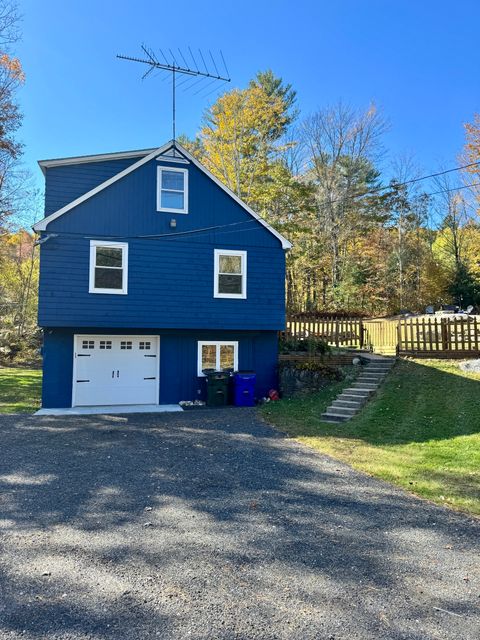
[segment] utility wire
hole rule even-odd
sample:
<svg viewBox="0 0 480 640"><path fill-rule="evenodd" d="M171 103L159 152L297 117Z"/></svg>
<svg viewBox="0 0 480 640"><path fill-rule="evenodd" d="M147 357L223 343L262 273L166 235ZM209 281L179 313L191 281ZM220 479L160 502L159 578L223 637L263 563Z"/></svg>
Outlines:
<svg viewBox="0 0 480 640"><path fill-rule="evenodd" d="M257 225L247 228L235 229L228 231L221 231L224 229L254 223L254 219L201 228L177 232L170 232L158 234L130 236L126 235L116 235L88 234L76 232L61 232L56 234L57 236L68 237L79 237L85 239L111 239L118 240L127 239L131 240L138 239L143 239L147 240L151 239L170 238L182 237L200 233L213 232L218 232L222 234L249 231L261 228ZM436 195L442 193L447 193L480 186L480 182L441 190L424 194L427 196ZM480 164L479 162L471 164Z"/></svg>
<svg viewBox="0 0 480 640"><path fill-rule="evenodd" d="M362 193L353 194L346 198L339 198L322 202L316 205L320 207L327 206L338 202L374 194L386 190L404 186L450 173L480 165L480 161L476 161L465 165L430 174L399 183L394 181L388 185L376 187L372 189ZM439 192L428 194L424 195L434 195ZM458 189L468 188L466 187L460 187ZM473 187L477 185L469 185Z"/></svg>
<svg viewBox="0 0 480 640"><path fill-rule="evenodd" d="M98 235L75 232L70 232L58 233L63 237L79 237L87 239L93 239L97 238L112 239L154 239L166 237L176 237L189 235L199 233L219 231L221 233L227 233L219 230L231 227L250 224L256 220L252 218L249 219L237 222L189 230L177 232L169 232L160 234L142 235L133 236L123 235ZM235 232L240 231L244 231L244 228L232 230Z"/></svg>

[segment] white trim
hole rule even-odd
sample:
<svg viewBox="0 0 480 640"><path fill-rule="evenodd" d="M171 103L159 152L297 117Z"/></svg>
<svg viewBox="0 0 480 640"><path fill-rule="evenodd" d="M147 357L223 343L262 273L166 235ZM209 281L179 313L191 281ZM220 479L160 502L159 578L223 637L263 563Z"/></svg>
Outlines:
<svg viewBox="0 0 480 640"><path fill-rule="evenodd" d="M165 166L157 166L157 212L164 212L180 214L188 214L188 169ZM184 203L183 209L170 208L161 206L162 185L162 174L164 171L168 171L176 173L182 173L184 176L184 187L183 191L180 191L164 189L166 191L175 191L178 193L183 193Z"/></svg>
<svg viewBox="0 0 480 640"><path fill-rule="evenodd" d="M202 370L202 346L209 346L213 345L217 347L216 352L216 370L220 370L220 346L234 346L234 371L238 371L238 341L198 341L197 346L197 373L198 377L206 377Z"/></svg>
<svg viewBox="0 0 480 640"><path fill-rule="evenodd" d="M124 177L150 160L170 149L173 145L193 164L197 167L263 226L271 232L281 243L283 249L287 250L291 248L293 244L272 227L255 212L232 191L218 179L204 166L181 145L177 142L169 142L150 153L136 163L132 165L60 209L35 224L33 228L36 232L45 231L48 224L73 208L77 206L107 187Z"/></svg>
<svg viewBox="0 0 480 640"><path fill-rule="evenodd" d="M281 243L283 249L288 250L292 248L292 243L272 227L244 202L232 191L217 178L203 165L182 146L177 141L176 144L177 148L198 168L202 171L225 192L263 226L271 232Z"/></svg>
<svg viewBox="0 0 480 640"><path fill-rule="evenodd" d="M76 372L77 367L76 366L77 361L76 352L77 337L99 339L106 339L114 337L117 338L125 337L130 338L142 338L154 340L156 341L157 351L156 349L157 357L157 405L159 405L160 377L160 335L142 335L120 334L82 334L73 334L73 357L72 380L72 395L71 406L75 407ZM143 405L135 405L139 407Z"/></svg>
<svg viewBox="0 0 480 640"><path fill-rule="evenodd" d="M247 299L247 251L224 249L214 249L214 297L217 298L243 299ZM242 291L240 294L228 293L219 293L219 259L221 255L232 256L241 256L241 274L237 274L242 276Z"/></svg>
<svg viewBox="0 0 480 640"><path fill-rule="evenodd" d="M97 162L112 160L126 159L144 156L151 153L155 149L146 149L142 150L136 150L121 152L116 152L92 155L88 155L73 157L41 160L37 162L45 176L46 169L59 166Z"/></svg>
<svg viewBox="0 0 480 640"><path fill-rule="evenodd" d="M170 142L156 149L137 162L128 167L111 178L102 183L93 189L84 194L50 215L33 225L33 229L37 232L46 230L47 225L51 222L98 193L112 184L121 179L152 159L157 155L170 147L171 143Z"/></svg>
<svg viewBox="0 0 480 640"><path fill-rule="evenodd" d="M188 160L182 157L166 155L165 154L161 156L159 156L155 159L159 162L164 162L184 164L189 165L190 163Z"/></svg>
<svg viewBox="0 0 480 640"><path fill-rule="evenodd" d="M90 240L89 280L89 293L102 294L109 294L126 295L128 292L128 243L115 242L99 240ZM122 251L122 289L98 288L95 287L95 268L97 267L96 262L96 249L98 246L103 247L120 248Z"/></svg>

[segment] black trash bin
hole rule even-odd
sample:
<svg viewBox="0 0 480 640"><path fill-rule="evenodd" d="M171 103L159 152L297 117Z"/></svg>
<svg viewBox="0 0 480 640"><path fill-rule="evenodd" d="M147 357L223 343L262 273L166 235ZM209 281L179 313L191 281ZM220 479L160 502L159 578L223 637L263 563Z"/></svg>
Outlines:
<svg viewBox="0 0 480 640"><path fill-rule="evenodd" d="M207 406L223 406L228 404L228 392L230 373L226 371L204 370L207 380Z"/></svg>

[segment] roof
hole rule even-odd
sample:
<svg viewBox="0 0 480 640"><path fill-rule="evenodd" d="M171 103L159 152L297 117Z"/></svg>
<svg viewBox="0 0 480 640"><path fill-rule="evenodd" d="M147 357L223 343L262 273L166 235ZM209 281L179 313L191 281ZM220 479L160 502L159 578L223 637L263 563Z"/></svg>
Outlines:
<svg viewBox="0 0 480 640"><path fill-rule="evenodd" d="M150 147L150 149L123 151L92 155L85 155L72 157L51 159L39 160L38 163L44 175L46 174L46 169L49 168L66 165L86 163L112 160L129 159L129 158L142 157L156 150Z"/></svg>
<svg viewBox="0 0 480 640"><path fill-rule="evenodd" d="M58 210L33 225L35 232L45 231L48 224L116 182L158 156L164 154L173 148L181 153L184 157L198 168L205 174L255 219L275 236L281 243L283 249L287 250L291 248L292 244L263 219L217 178L186 149L176 141L170 141L160 147L154 149L120 152L115 153L44 160L38 162L44 174L47 168L64 165L137 157L140 159L128 167ZM160 159L169 160L168 156Z"/></svg>

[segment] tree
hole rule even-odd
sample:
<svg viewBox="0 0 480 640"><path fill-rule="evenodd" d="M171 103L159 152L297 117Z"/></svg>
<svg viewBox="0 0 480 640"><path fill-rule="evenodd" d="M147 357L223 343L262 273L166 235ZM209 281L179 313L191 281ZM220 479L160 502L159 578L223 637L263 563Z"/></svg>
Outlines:
<svg viewBox="0 0 480 640"><path fill-rule="evenodd" d="M0 272L1 276L0 289L0 353L12 358L21 352L26 353L31 356L31 350L37 347L36 317L37 303L38 273L38 254L35 249L34 236L23 229L17 232L3 235L0 239Z"/></svg>
<svg viewBox="0 0 480 640"><path fill-rule="evenodd" d="M291 121L292 93L289 85L284 86L283 81L269 72L259 74L246 90L235 89L222 95L204 114L202 127L196 140L189 145L192 150L218 178L240 197L253 206L264 191L262 182L271 181L270 169L273 163L280 158L282 151L279 141Z"/></svg>
<svg viewBox="0 0 480 640"><path fill-rule="evenodd" d="M373 104L365 111L354 109L340 102L333 106L321 109L303 121L301 129L302 143L308 168L307 175L316 187L317 231L320 242L323 238L328 244L330 252L330 275L333 292L340 283L343 258L348 241L354 231L367 224L367 220L376 209L373 198L358 199L378 187L379 172L375 169L374 162L381 149L381 138L386 128L386 123Z"/></svg>
<svg viewBox="0 0 480 640"><path fill-rule="evenodd" d="M274 75L273 70L268 70L264 72L259 71L254 79L249 84L250 88L260 87L269 97L278 98L282 103L284 111L284 117L279 121L275 123L270 135L273 141L277 140L287 133L288 129L298 117L299 112L295 105L296 103L296 93L291 84L285 84L281 78Z"/></svg>
<svg viewBox="0 0 480 640"><path fill-rule="evenodd" d="M0 1L0 227L4 225L15 209L16 202L22 185L22 177L17 174L17 162L22 151L22 145L15 136L21 124L22 118L16 99L16 93L18 89L24 82L24 74L19 60L11 54L10 47L19 37L18 25L19 19L16 4L8 1Z"/></svg>
<svg viewBox="0 0 480 640"><path fill-rule="evenodd" d="M476 197L479 208L480 206L480 185L475 183L480 183L480 113L476 113L472 123L466 123L465 126L466 140L464 149L463 160L466 164L476 164L467 168L466 172L467 180L471 181L473 183L477 185L471 188Z"/></svg>

